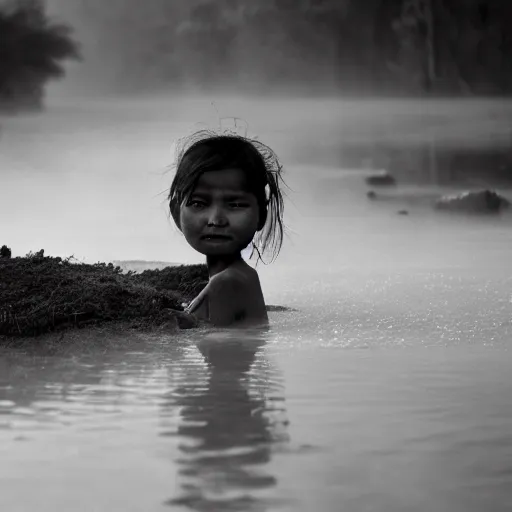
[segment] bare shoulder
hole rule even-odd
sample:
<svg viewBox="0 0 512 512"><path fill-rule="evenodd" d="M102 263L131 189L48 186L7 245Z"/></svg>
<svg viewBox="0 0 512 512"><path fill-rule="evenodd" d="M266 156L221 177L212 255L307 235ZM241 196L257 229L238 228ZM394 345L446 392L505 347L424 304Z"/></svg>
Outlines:
<svg viewBox="0 0 512 512"><path fill-rule="evenodd" d="M233 266L214 276L209 283L210 317L213 322L227 324L244 320L249 321L267 319L265 305L257 272L245 263L240 265Z"/></svg>
<svg viewBox="0 0 512 512"><path fill-rule="evenodd" d="M222 288L243 289L244 287L251 286L260 285L258 274L252 267L244 263L243 265L232 266L214 276L210 281L212 288Z"/></svg>

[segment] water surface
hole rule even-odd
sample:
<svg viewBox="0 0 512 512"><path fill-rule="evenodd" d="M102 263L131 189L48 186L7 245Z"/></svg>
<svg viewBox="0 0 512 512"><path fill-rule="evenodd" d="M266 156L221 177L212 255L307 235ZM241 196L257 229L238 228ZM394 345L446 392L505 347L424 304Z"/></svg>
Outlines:
<svg viewBox="0 0 512 512"><path fill-rule="evenodd" d="M295 311L271 314L272 327L267 334L246 332L234 337L220 331L149 335L127 334L55 353L34 349L0 350L0 510L12 511L309 510L474 512L483 510L508 511L512 503L512 360L509 345L512 335L511 219L508 215L495 218L465 218L435 214L424 201L367 201L361 175L332 165L336 157L329 151L345 105L337 103L340 113L329 119L334 104L293 103L271 116L272 103L265 107L233 102L232 114L250 117L252 128L289 157L287 217L289 232L280 258L270 266L258 266L267 303L291 306ZM176 102L54 103L44 117L10 119L2 131L0 209L2 235L17 255L45 247L47 254L66 256L74 254L87 260L140 259L200 262L167 220L163 193L172 176L162 172L170 159L171 140L190 128L207 110L208 100L191 104ZM293 153L310 138L301 127L314 124L319 140L326 140L326 161L314 163ZM395 213L407 207L407 217Z"/></svg>

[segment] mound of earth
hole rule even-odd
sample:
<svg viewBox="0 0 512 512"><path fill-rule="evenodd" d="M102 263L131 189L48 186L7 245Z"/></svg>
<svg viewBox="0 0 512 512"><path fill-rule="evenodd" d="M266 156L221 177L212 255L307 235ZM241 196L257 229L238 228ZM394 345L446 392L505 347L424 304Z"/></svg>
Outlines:
<svg viewBox="0 0 512 512"><path fill-rule="evenodd" d="M208 279L206 265L187 265L143 272L139 274L123 273L122 269L111 264L99 263L91 265L54 257L45 257L43 250L38 253L16 258L0 257L0 335L13 336L32 336L63 328L119 321L130 321L134 327L160 325L174 319L174 324L183 327L191 327L190 323L184 320L182 303L191 300L205 285Z"/></svg>

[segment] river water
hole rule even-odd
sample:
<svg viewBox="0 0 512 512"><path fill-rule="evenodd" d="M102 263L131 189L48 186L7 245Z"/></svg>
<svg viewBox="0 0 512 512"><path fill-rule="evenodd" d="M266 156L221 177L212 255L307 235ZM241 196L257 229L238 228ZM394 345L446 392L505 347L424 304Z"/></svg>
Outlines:
<svg viewBox="0 0 512 512"><path fill-rule="evenodd" d="M511 216L469 218L436 214L421 197L426 190L407 186L386 201L367 201L361 173L337 167L336 137L387 114L395 136L406 136L392 115L400 105L369 106L347 102L217 100L214 108L210 98L175 100L77 100L53 98L45 115L5 120L0 138L2 183L0 190L1 243L8 243L16 255L45 248L47 255L74 256L85 261L135 259L200 262L165 215L165 192L173 175L165 172L172 141L201 121L212 124L216 115L245 117L252 131L278 150L287 165L288 196L286 214L288 232L281 256L273 264L258 266L267 303L289 306L294 311L270 313L272 328L266 333L245 332L234 336L221 331L186 331L179 334L123 335L49 353L40 348L0 349L0 511L27 511L302 510L369 512L427 511L452 512L508 511L512 509L512 333ZM468 141L476 133L461 132L462 120L483 115L479 105L452 112L446 132ZM406 207L409 215L396 215Z"/></svg>

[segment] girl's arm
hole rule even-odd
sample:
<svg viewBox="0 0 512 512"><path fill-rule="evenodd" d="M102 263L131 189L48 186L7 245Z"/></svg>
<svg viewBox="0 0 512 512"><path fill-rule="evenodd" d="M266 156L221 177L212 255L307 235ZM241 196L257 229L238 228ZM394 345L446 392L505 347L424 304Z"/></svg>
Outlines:
<svg viewBox="0 0 512 512"><path fill-rule="evenodd" d="M196 312L204 303L208 296L208 289L210 282L203 289L188 305L183 311L188 314L192 314Z"/></svg>

